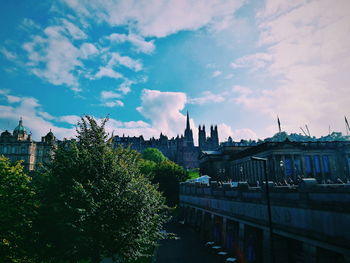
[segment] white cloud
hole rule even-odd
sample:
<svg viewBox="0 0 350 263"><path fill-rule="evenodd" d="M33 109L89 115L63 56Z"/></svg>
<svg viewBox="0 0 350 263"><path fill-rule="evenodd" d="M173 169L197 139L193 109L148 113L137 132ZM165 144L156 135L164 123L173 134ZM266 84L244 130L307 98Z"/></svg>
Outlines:
<svg viewBox="0 0 350 263"><path fill-rule="evenodd" d="M55 118L55 117L48 113L43 111L38 111L37 114L47 120L54 120Z"/></svg>
<svg viewBox="0 0 350 263"><path fill-rule="evenodd" d="M122 97L121 94L110 91L102 91L100 95L101 97L101 99L107 99L120 98Z"/></svg>
<svg viewBox="0 0 350 263"><path fill-rule="evenodd" d="M119 92L120 90L124 95L129 93L131 90L130 86L124 85L123 84L118 88Z"/></svg>
<svg viewBox="0 0 350 263"><path fill-rule="evenodd" d="M307 0L296 0L292 1L276 0L266 0L265 5L261 10L257 12L257 17L262 18L274 18L279 16L307 2Z"/></svg>
<svg viewBox="0 0 350 263"><path fill-rule="evenodd" d="M122 94L110 91L102 91L100 95L100 98L102 102L101 106L110 107L123 107L124 105L124 103L120 100L114 100L123 97Z"/></svg>
<svg viewBox="0 0 350 263"><path fill-rule="evenodd" d="M136 109L143 115L143 116L151 121L151 126L158 131L158 133L162 132L170 137L178 134L182 134L185 126L186 120L186 116L179 111L183 111L186 101L186 94L181 92L163 92L155 90L144 89L142 93L141 100L141 106ZM191 120L192 127L195 127L193 121Z"/></svg>
<svg viewBox="0 0 350 263"><path fill-rule="evenodd" d="M128 94L131 90L131 85L135 84L137 82L127 79L126 78L122 84L120 84L120 86L116 89L119 91L124 95Z"/></svg>
<svg viewBox="0 0 350 263"><path fill-rule="evenodd" d="M191 97L188 101L188 103L193 104L200 104L213 103L217 103L225 101L225 99L224 94L215 94L210 91L204 91L200 97L192 98Z"/></svg>
<svg viewBox="0 0 350 263"><path fill-rule="evenodd" d="M99 22L106 22L113 26L128 25L143 36L147 36L164 37L182 30L196 30L215 21L217 23L222 17L226 17L233 14L244 2L243 0L231 1L220 0L204 1L188 1L182 0L170 1L160 0L126 1L80 0L64 0L80 17L91 18Z"/></svg>
<svg viewBox="0 0 350 263"><path fill-rule="evenodd" d="M74 136L75 132L75 128L68 128L58 127L53 124L47 120L51 115L41 110L41 106L35 98L29 97L21 97L19 103L14 106L10 106L0 105L0 120L10 120L16 124L21 116L22 117L24 126L29 128L32 133L35 140L39 140L41 136L45 135L50 129L60 138L66 137L70 137Z"/></svg>
<svg viewBox="0 0 350 263"><path fill-rule="evenodd" d="M119 43L130 42L134 47L136 51L148 54L152 53L155 49L154 40L148 41L147 41L142 37L138 35L134 34L130 34L126 35L127 34L112 33L108 38L110 41Z"/></svg>
<svg viewBox="0 0 350 263"><path fill-rule="evenodd" d="M127 56L121 56L119 53L113 52L106 54L110 57L109 58L107 65L99 68L99 70L95 75L94 77L97 78L107 77L116 79L123 78L123 75L113 69L114 68L120 65L122 65L135 71L140 71L142 68L142 64L139 60L135 60ZM125 83L128 84L127 80Z"/></svg>
<svg viewBox="0 0 350 263"><path fill-rule="evenodd" d="M0 53L4 55L7 59L13 61L17 59L17 55L14 53L3 47L0 47Z"/></svg>
<svg viewBox="0 0 350 263"><path fill-rule="evenodd" d="M21 101L21 98L16 96L8 95L7 98L8 102L11 103L15 103Z"/></svg>
<svg viewBox="0 0 350 263"><path fill-rule="evenodd" d="M64 28L69 34L73 39L78 39L78 40L82 39L86 39L87 37L87 35L79 28L78 27L67 20L65 19L61 19L62 23L64 26Z"/></svg>
<svg viewBox="0 0 350 263"><path fill-rule="evenodd" d="M232 87L232 91L237 93L241 95L248 95L253 93L253 92L250 88L242 86L236 85Z"/></svg>
<svg viewBox="0 0 350 263"><path fill-rule="evenodd" d="M120 100L115 100L113 101L107 101L101 104L102 106L111 107L123 107L124 105L124 103Z"/></svg>
<svg viewBox="0 0 350 263"><path fill-rule="evenodd" d="M212 74L213 79L214 78L219 76L223 73L220 71L214 71Z"/></svg>
<svg viewBox="0 0 350 263"><path fill-rule="evenodd" d="M141 120L124 122L111 118L107 124L105 129L111 134L118 135L141 136L147 139L153 136L157 136L162 132L170 137L183 133L186 123L186 116L180 112L185 108L186 100L186 94L179 92L163 92L155 90L143 90L141 101L141 106L136 109L145 117L150 120L150 124ZM11 120L16 123L21 115L23 117L24 125L32 131L34 139L38 140L51 129L57 138L61 139L65 137L67 138L74 137L76 133L74 127L82 118L76 115L67 115L54 117L50 114L44 111L36 98L28 97L17 97L21 99L16 106L10 106L0 105L0 120ZM222 123L218 125L220 141L236 133L227 125ZM105 106L112 107L123 106L122 101L108 101ZM197 130L194 122L191 118L190 122L193 132L195 143L197 142ZM55 125L52 121L65 123L73 126L70 128L65 128ZM2 96L14 96L7 93ZM113 96L106 95L111 99Z"/></svg>
<svg viewBox="0 0 350 263"><path fill-rule="evenodd" d="M284 129L289 132L299 131L299 127L307 123L312 129L312 133L317 136L327 134L329 124L336 129L343 129L343 115L350 115L348 99L350 95L348 67L350 69L350 55L348 45L350 41L350 2L346 0L341 0L334 2L325 0L313 1L276 1L268 0L264 8L258 15L260 22L259 28L261 32L259 42L262 48L266 47L266 51L263 56L259 53L251 55L253 67L265 67L271 78L277 79L276 84L271 86L270 90L264 90L249 94L242 94L235 101L251 110L269 115L272 120L278 114L284 121ZM275 132L275 128L269 128L270 134ZM257 61L263 62L260 64L253 64ZM245 61L241 61L243 66Z"/></svg>
<svg viewBox="0 0 350 263"><path fill-rule="evenodd" d="M233 134L232 139L235 141L240 141L241 139L250 140L248 139L257 140L258 138L258 137L256 133L252 130L248 128L241 128L243 129L238 129L234 130L232 134Z"/></svg>
<svg viewBox="0 0 350 263"><path fill-rule="evenodd" d="M98 72L95 74L95 78L97 78L108 77L118 79L124 77L119 73L110 68L106 67L100 67Z"/></svg>
<svg viewBox="0 0 350 263"><path fill-rule="evenodd" d="M76 115L64 115L66 116L62 116L56 119L58 120L56 121L63 122L73 125L76 125L81 119L81 117Z"/></svg>
<svg viewBox="0 0 350 263"><path fill-rule="evenodd" d="M232 63L231 62L231 67L235 69L238 68L249 68L253 71L255 71L261 68L263 68L267 66L270 61L271 63L272 57L273 56L267 53L256 53L250 55L244 56L237 59Z"/></svg>
<svg viewBox="0 0 350 263"><path fill-rule="evenodd" d="M0 89L0 95L5 95L9 93L10 91L7 89Z"/></svg>
<svg viewBox="0 0 350 263"><path fill-rule="evenodd" d="M147 123L143 121L128 121L130 122L125 122L124 125L126 128L147 128L151 126Z"/></svg>
<svg viewBox="0 0 350 263"><path fill-rule="evenodd" d="M127 56L122 56L118 53L114 52L115 53L110 53L111 57L107 65L108 68L111 68L117 65L122 65L135 71L140 71L142 68L142 64L139 60L135 60Z"/></svg>
<svg viewBox="0 0 350 263"><path fill-rule="evenodd" d="M98 50L95 45L94 45L90 43L84 43L80 46L80 50L82 54L81 55L82 58L86 59L93 55L97 54L98 52Z"/></svg>
<svg viewBox="0 0 350 263"><path fill-rule="evenodd" d="M74 73L82 64L79 59L80 53L79 49L75 47L71 41L62 33L62 27L58 26L50 26L44 29L44 36L37 35L32 37L32 40L23 44L24 51L27 51L28 57L27 66L32 73L41 78L42 78L55 85L66 85L77 88L78 84L77 76Z"/></svg>
<svg viewBox="0 0 350 263"><path fill-rule="evenodd" d="M225 79L231 79L235 76L232 74L227 74L225 77Z"/></svg>

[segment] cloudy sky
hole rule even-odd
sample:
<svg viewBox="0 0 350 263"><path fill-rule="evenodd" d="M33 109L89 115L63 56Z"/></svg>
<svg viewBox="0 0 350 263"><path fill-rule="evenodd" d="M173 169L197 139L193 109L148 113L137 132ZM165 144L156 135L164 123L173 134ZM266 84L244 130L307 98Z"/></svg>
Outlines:
<svg viewBox="0 0 350 263"><path fill-rule="evenodd" d="M190 112L193 126L218 124L221 142L231 136L236 140L243 138L264 138L277 132L276 115L280 117L283 131L300 133L300 127L308 124L311 134L318 136L328 134L328 129L345 132L344 115L350 117L350 0L265 0L143 0L91 0L23 1L5 0L1 2L0 21L0 130L13 129L21 116L36 140L51 129L60 138L73 136L75 124L84 113L100 118L110 114L108 129L116 134L154 136L158 137L161 132L173 137L184 132L186 110Z"/></svg>

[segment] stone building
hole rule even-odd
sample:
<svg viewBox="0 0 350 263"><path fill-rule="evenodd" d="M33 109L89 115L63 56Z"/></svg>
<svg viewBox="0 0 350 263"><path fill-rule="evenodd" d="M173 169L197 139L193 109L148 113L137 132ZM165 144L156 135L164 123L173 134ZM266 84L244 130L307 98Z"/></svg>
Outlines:
<svg viewBox="0 0 350 263"><path fill-rule="evenodd" d="M166 157L185 168L198 168L199 166L198 157L201 150L213 150L217 149L219 145L218 132L217 126L211 128L211 132L210 137L206 138L205 127L199 129L198 143L199 147L194 145L193 132L190 126L189 115L187 112L186 127L183 135L171 138L171 139L161 133L159 139L152 138L148 140L145 140L142 135L138 137L114 136L113 143L114 147L122 146L123 147L129 147L140 152L141 152L147 148L151 147L159 149Z"/></svg>
<svg viewBox="0 0 350 263"><path fill-rule="evenodd" d="M57 143L57 141L51 130L47 135L42 138L41 142L36 142L32 140L31 133L23 126L23 122L21 117L18 124L13 131L12 134L7 130L1 133L0 138L0 155L3 155L8 158L13 162L23 160L23 163L25 170L30 171L34 170L40 166L40 164L48 162L51 158L53 146L54 148Z"/></svg>
<svg viewBox="0 0 350 263"><path fill-rule="evenodd" d="M190 126L189 114L187 112L186 127L183 135L170 139L165 135L161 133L159 139L152 138L146 141L142 135L138 137L115 136L113 139L113 147L129 147L140 152L150 147L157 148L169 159L186 168L199 168L198 158L200 150L213 150L218 148L219 144L217 126L211 128L211 132L210 137L205 138L205 127L199 130L199 147L194 145L193 132ZM33 141L31 134L23 125L22 118L19 123L12 133L7 130L2 133L0 137L0 155L4 155L12 161L23 160L23 164L26 170L30 171L38 168L42 164L47 163L51 160L54 147L63 142L59 141L50 130L46 135L42 137L40 142Z"/></svg>
<svg viewBox="0 0 350 263"><path fill-rule="evenodd" d="M327 183L340 181L345 182L350 181L350 141L308 141L300 142L287 140L280 142L275 142L267 141L254 146L224 146L216 151L202 151L200 158L200 168L202 174L206 174L216 179L222 180L243 181L247 181L253 185L263 181L264 171L263 162L252 160L253 156L267 158L269 180L281 183L292 182L304 177L311 177L316 178L319 183Z"/></svg>
<svg viewBox="0 0 350 263"><path fill-rule="evenodd" d="M205 125L201 126L200 124L198 129L199 131L198 141L199 139L199 147L201 151L204 150L210 150L217 149L219 146L218 130L216 125L210 127L210 137L207 138L206 136Z"/></svg>

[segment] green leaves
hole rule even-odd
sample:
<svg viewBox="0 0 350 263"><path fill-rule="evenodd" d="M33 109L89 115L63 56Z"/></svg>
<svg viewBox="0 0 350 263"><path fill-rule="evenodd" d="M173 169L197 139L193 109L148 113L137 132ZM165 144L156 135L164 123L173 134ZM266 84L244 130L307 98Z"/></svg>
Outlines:
<svg viewBox="0 0 350 263"><path fill-rule="evenodd" d="M142 158L144 159L141 163L141 171L148 176L153 183L158 185L160 190L165 196L167 201L167 205L174 206L178 204L179 200L179 183L188 179L188 174L182 167L171 161L166 158L158 149L152 148L147 148L142 154Z"/></svg>
<svg viewBox="0 0 350 263"><path fill-rule="evenodd" d="M47 174L48 179L41 196L41 212L35 228L40 234L40 239L43 244L51 244L46 250L42 250L41 257L54 262L76 262L84 259L98 262L104 257L116 256L120 259L136 259L142 255L161 237L160 230L166 219L164 199L153 184L140 172L141 162L140 155L136 152L129 149L119 148L115 150L111 148L110 142L104 128L107 118L99 124L91 117L85 116L77 126L78 140L58 148L55 154L55 158Z"/></svg>
<svg viewBox="0 0 350 263"><path fill-rule="evenodd" d="M77 127L77 140L64 142L55 151L53 162L40 172L35 173L30 177L24 173L21 163L12 164L5 157L0 157L0 261L7 263L33 262L38 263L100 262L103 257L112 257L120 262L138 258L148 253L162 236L160 230L167 219L165 199L143 172L153 173L155 162L141 159L140 154L133 150L120 148L112 149L111 140L104 130L107 119L102 120L100 124L90 116L84 116ZM146 166L152 167L146 171Z"/></svg>
<svg viewBox="0 0 350 263"><path fill-rule="evenodd" d="M7 158L0 156L0 209L1 213L0 220L0 262L31 262L29 258L28 252L32 237L31 233L32 229L32 222L35 216L38 205L35 199L35 191L31 183L31 178L23 172L23 167L19 161L15 164L11 164Z"/></svg>

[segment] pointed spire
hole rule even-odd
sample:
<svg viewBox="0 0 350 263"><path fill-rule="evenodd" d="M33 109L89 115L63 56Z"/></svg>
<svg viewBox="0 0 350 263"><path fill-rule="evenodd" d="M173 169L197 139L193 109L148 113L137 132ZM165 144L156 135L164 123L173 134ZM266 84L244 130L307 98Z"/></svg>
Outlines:
<svg viewBox="0 0 350 263"><path fill-rule="evenodd" d="M190 128L189 114L187 110L187 117L186 126L186 130L189 130Z"/></svg>
<svg viewBox="0 0 350 263"><path fill-rule="evenodd" d="M23 119L22 121L22 117L20 117L19 124L20 125L22 125Z"/></svg>

